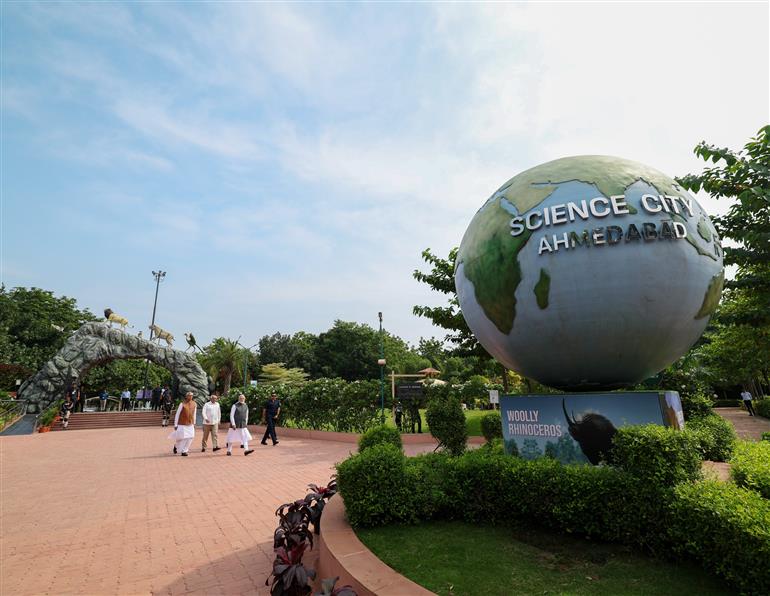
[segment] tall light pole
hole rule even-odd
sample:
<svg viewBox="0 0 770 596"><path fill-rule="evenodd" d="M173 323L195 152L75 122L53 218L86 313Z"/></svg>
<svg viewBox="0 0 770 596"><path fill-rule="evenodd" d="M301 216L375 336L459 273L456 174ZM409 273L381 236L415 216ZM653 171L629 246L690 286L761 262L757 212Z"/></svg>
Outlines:
<svg viewBox="0 0 770 596"><path fill-rule="evenodd" d="M251 349L260 344L256 343L251 346L247 348L244 347L244 360L243 375L244 395L247 390L247 378L248 360L250 353Z"/></svg>
<svg viewBox="0 0 770 596"><path fill-rule="evenodd" d="M380 357L377 364L380 366L380 373L381 413L381 423L385 424L384 403L384 371L386 363L384 355L384 347L382 321L383 319L382 312L378 312L379 324L380 350Z"/></svg>
<svg viewBox="0 0 770 596"><path fill-rule="evenodd" d="M153 337L157 304L159 285L166 275L165 271L157 270L159 271L151 271L156 281L156 287L150 332L150 336L149 341L152 341ZM149 358L146 363L143 386L143 390L146 392L149 363Z"/></svg>

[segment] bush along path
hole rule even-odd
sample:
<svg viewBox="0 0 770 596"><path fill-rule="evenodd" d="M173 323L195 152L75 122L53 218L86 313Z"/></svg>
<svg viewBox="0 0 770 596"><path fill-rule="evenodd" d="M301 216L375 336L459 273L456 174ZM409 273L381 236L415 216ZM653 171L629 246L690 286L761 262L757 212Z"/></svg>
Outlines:
<svg viewBox="0 0 770 596"><path fill-rule="evenodd" d="M598 466L565 465L547 458L530 461L504 454L498 441L455 457L446 452L406 458L392 443L371 446L337 465L339 489L345 503L347 518L353 527L371 527L434 520L461 520L471 523L510 524L533 522L545 528L596 540L625 544L669 559L678 557L699 563L707 571L723 578L744 594L770 594L770 502L755 487L764 486L762 469L751 463L763 454L747 454L749 470L741 484L703 480L701 471L703 442L697 431L668 429L655 425L618 429L612 463Z"/></svg>

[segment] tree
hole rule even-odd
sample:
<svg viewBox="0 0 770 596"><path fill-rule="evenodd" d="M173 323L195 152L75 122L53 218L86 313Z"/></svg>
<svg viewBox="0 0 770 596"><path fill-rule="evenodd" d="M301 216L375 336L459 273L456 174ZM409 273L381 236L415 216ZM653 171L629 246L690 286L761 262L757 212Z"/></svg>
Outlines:
<svg viewBox="0 0 770 596"><path fill-rule="evenodd" d="M444 338L454 347L456 354L490 357L470 330L460 310L454 282L454 273L458 248L451 249L447 259L443 259L433 254L430 249L425 249L422 253L423 260L433 268L427 273L417 270L413 271L413 277L418 281L427 284L434 290L448 296L448 304L442 307L414 306L412 311L416 315L430 319L435 325L450 332Z"/></svg>
<svg viewBox="0 0 770 596"><path fill-rule="evenodd" d="M146 361L137 359L129 359L125 360L116 360L104 365L91 368L81 379L81 385L85 394L93 396L103 389L107 390L110 395L117 396L123 390L128 388L133 391L143 386ZM172 376L169 370L150 362L148 370L147 383L150 388L158 386L171 385Z"/></svg>
<svg viewBox="0 0 770 596"><path fill-rule="evenodd" d="M316 353L317 360L321 374L325 377L339 377L349 381L361 379L371 379L379 376L379 369L377 362L379 355L379 340L375 331L370 326L355 323L336 320L333 326L327 331L319 335Z"/></svg>
<svg viewBox="0 0 770 596"><path fill-rule="evenodd" d="M325 377L338 377L351 381L378 378L380 373L377 362L380 357L380 333L369 325L337 320L329 330L319 335L316 343L315 358L318 372ZM388 368L398 373L413 373L430 365L430 361L422 357L402 339L383 330L382 339Z"/></svg>
<svg viewBox="0 0 770 596"><path fill-rule="evenodd" d="M431 320L433 324L450 332L444 338L453 348L452 352L456 355L475 358L474 374L489 374L485 369L490 364L495 362L479 342L468 326L461 312L454 282L454 274L458 249L457 247L450 250L447 260L433 254L430 249L425 249L422 253L423 260L433 268L427 273L417 270L412 273L416 280L427 284L434 290L448 296L447 305L442 307L414 306L413 313ZM509 392L507 369L500 364L498 372L501 376L505 393Z"/></svg>
<svg viewBox="0 0 770 596"><path fill-rule="evenodd" d="M770 232L770 126L765 126L738 152L700 142L694 152L705 161L716 165L704 169L700 174L691 174L678 179L681 185L694 192L704 190L714 197L732 201L725 215L712 218L720 236L736 242L735 246L725 246L725 264L737 266L736 278L726 281L722 302L713 319L700 346L696 347L713 379L722 384L726 382L752 386L758 394L762 388L762 381L769 386L768 371L770 358Z"/></svg>
<svg viewBox="0 0 770 596"><path fill-rule="evenodd" d="M713 217L714 224L721 237L733 240L738 246L724 246L725 265L736 265L738 269L735 278L726 282L727 290L750 290L752 299L747 301L740 313L733 313L741 322L749 324L770 324L770 125L762 127L756 137L751 139L739 153L726 148L718 148L703 141L696 146L694 152L706 162L711 161L716 166L707 168L700 174L691 174L677 179L681 185L694 192L704 190L714 198L732 200L726 215Z"/></svg>
<svg viewBox="0 0 770 596"><path fill-rule="evenodd" d="M313 376L317 371L316 351L318 339L316 335L302 331L292 335L286 335L279 333L263 336L259 342L260 361L268 363L283 363L290 368L301 368Z"/></svg>
<svg viewBox="0 0 770 596"><path fill-rule="evenodd" d="M204 350L198 357L202 366L211 376L215 381L222 380L224 395L229 392L233 377L233 375L240 372L242 368L244 359L243 348L241 348L237 341L220 337L216 339L208 346Z"/></svg>
<svg viewBox="0 0 770 596"><path fill-rule="evenodd" d="M97 319L91 312L78 308L74 299L66 297L55 297L52 292L36 288L18 287L8 291L3 284L0 288L0 363L19 366L29 370L37 370L53 357L64 344L69 335L85 323Z"/></svg>
<svg viewBox="0 0 770 596"><path fill-rule="evenodd" d="M286 368L283 363L268 363L263 366L260 376L260 380L267 383L278 383L288 385L300 385L306 381L308 376L301 368Z"/></svg>

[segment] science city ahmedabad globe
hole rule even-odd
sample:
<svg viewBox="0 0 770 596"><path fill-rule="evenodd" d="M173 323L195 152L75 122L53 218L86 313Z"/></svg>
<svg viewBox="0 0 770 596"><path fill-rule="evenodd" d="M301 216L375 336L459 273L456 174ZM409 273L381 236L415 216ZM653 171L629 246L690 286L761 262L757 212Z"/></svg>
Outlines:
<svg viewBox="0 0 770 596"><path fill-rule="evenodd" d="M671 178L640 163L608 156L575 156L552 161L522 172L502 185L478 210L463 237L456 260L455 283L461 309L469 327L488 352L508 368L551 387L575 391L629 387L659 372L685 354L701 335L719 301L724 281L723 252L715 227L697 201Z"/></svg>

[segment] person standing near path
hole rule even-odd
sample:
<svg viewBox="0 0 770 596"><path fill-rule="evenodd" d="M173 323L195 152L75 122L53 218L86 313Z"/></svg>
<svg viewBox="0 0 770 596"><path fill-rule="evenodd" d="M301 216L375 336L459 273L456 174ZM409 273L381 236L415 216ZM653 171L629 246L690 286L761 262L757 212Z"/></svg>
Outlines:
<svg viewBox="0 0 770 596"><path fill-rule="evenodd" d="M236 403L231 407L230 416L230 426L227 437L227 455L231 456L234 442L240 442L245 450L243 454L247 456L255 450L249 449L248 442L252 437L247 427L249 410L248 406L245 402L245 394L240 394Z"/></svg>
<svg viewBox="0 0 770 596"><path fill-rule="evenodd" d="M131 396L131 392L126 388L121 394L120 411L128 410L130 407Z"/></svg>
<svg viewBox="0 0 770 596"><path fill-rule="evenodd" d="M175 430L168 437L175 439L174 453L180 452L182 456L187 456L191 444L194 438L195 426L194 428L197 410L197 405L193 400L193 391L188 391L185 396L184 400L178 407L175 418Z"/></svg>
<svg viewBox="0 0 770 596"><path fill-rule="evenodd" d="M206 451L207 443L207 439L211 434L213 449L211 450L215 452L220 449L218 446L218 427L221 417L221 411L217 394L212 394L209 401L202 408L203 433L202 440L202 452Z"/></svg>
<svg viewBox="0 0 770 596"><path fill-rule="evenodd" d="M173 401L170 392L164 391L161 397L162 423L162 427L167 427L170 419L173 408Z"/></svg>
<svg viewBox="0 0 770 596"><path fill-rule="evenodd" d="M160 402L162 391L161 387L158 385L152 390L151 399L151 406L153 411L158 411L160 408Z"/></svg>
<svg viewBox="0 0 770 596"><path fill-rule="evenodd" d="M744 391L740 394L744 404L751 417L755 415L752 402L752 394L748 390L744 389Z"/></svg>
<svg viewBox="0 0 770 596"><path fill-rule="evenodd" d="M69 420L71 413L74 410L75 404L69 395L64 398L65 399L61 406L60 410L60 414L62 421L62 426L65 431L68 427Z"/></svg>
<svg viewBox="0 0 770 596"><path fill-rule="evenodd" d="M102 389L102 390L99 395L100 405L100 411L106 411L107 403L107 402L109 395L106 389Z"/></svg>
<svg viewBox="0 0 770 596"><path fill-rule="evenodd" d="M277 397L276 393L272 393L270 398L266 403L262 411L262 423L266 425L266 430L261 442L262 445L266 445L268 436L272 439L273 445L279 444L275 430L275 422L279 416L281 407Z"/></svg>

